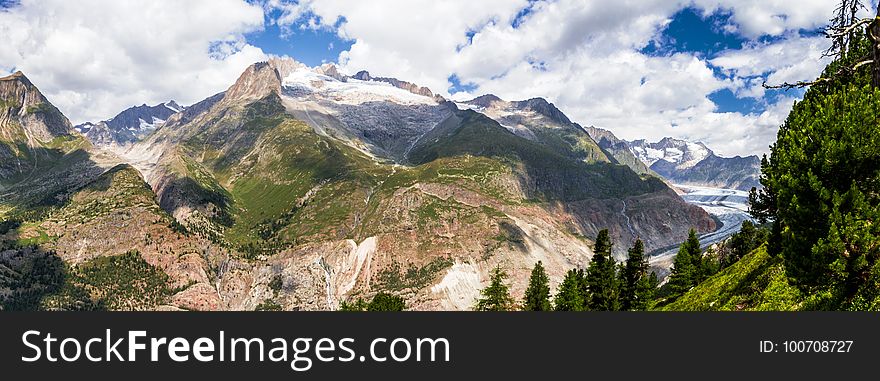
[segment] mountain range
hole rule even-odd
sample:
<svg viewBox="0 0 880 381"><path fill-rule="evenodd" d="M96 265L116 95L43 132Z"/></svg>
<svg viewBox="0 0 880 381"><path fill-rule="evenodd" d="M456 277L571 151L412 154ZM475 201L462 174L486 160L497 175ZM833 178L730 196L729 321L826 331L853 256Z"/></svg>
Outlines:
<svg viewBox="0 0 880 381"><path fill-rule="evenodd" d="M167 104L129 109L113 119L77 129L20 73L0 80L0 256L0 295L6 308L251 310L268 301L285 309L336 309L342 301L386 291L403 297L412 309L468 310L493 269L499 265L509 273L512 293L522 294L534 263L541 260L555 286L569 269L585 267L592 255L593 240L600 229L609 228L618 260L637 237L645 241L648 251L682 242L692 227L705 234L718 228L705 210L687 203L609 131L599 138L542 98L509 102L488 94L465 102L451 102L420 86L393 78L375 77L366 72L343 76L332 64L311 68L291 59L275 58L249 66L227 90L185 108ZM49 275L32 277L35 268Z"/></svg>
<svg viewBox="0 0 880 381"><path fill-rule="evenodd" d="M144 104L126 109L111 119L99 122L87 122L74 126L75 130L83 135L94 144L100 146L127 145L142 139L154 130L172 115L184 110L184 108L172 100L152 106Z"/></svg>
<svg viewBox="0 0 880 381"><path fill-rule="evenodd" d="M748 191L754 187L760 188L760 159L755 155L743 157L737 156L730 158L719 157L703 143L695 143L667 137L655 143L649 143L644 140L637 140L626 143L635 156L653 171L673 183L677 184Z"/></svg>

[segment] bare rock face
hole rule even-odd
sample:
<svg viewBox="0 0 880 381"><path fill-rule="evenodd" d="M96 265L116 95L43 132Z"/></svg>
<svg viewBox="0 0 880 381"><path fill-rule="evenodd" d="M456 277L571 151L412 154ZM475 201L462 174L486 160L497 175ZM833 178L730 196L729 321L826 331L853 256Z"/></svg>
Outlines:
<svg viewBox="0 0 880 381"><path fill-rule="evenodd" d="M42 94L28 79L21 71L0 79L0 138L9 141L15 141L20 138L12 125L17 125L23 128L27 139L31 144L33 139L44 142L49 141L56 137L72 134L72 126L69 120L56 108Z"/></svg>
<svg viewBox="0 0 880 381"><path fill-rule="evenodd" d="M282 83L282 79L298 68L306 66L290 58L283 57L281 58L272 58L268 61L256 63L247 68L240 76L233 86L230 87L225 93L223 103L228 104L238 102L259 100L269 95L270 93L281 94ZM335 67L329 68L325 69L333 74L335 71Z"/></svg>
<svg viewBox="0 0 880 381"><path fill-rule="evenodd" d="M426 87L419 86L413 83L399 80L395 78L383 77L372 77L368 71L360 71L350 78L365 81L375 81L388 83L396 87L410 92L414 94L420 95L433 98L435 97L434 93Z"/></svg>
<svg viewBox="0 0 880 381"><path fill-rule="evenodd" d="M335 65L331 64L323 64L314 70L319 74L325 75L327 76L343 82L347 79L345 76L340 74L337 69Z"/></svg>
<svg viewBox="0 0 880 381"><path fill-rule="evenodd" d="M291 58L287 57L273 57L268 60L269 66L275 69L279 74L280 78L284 78L297 69L304 68L307 66ZM335 72L335 66L334 69Z"/></svg>
<svg viewBox="0 0 880 381"><path fill-rule="evenodd" d="M261 62L252 65L245 70L238 79L233 86L228 89L224 98L223 103L229 103L245 101L253 101L258 100L273 92L280 93L281 89L281 77L277 70L267 62Z"/></svg>

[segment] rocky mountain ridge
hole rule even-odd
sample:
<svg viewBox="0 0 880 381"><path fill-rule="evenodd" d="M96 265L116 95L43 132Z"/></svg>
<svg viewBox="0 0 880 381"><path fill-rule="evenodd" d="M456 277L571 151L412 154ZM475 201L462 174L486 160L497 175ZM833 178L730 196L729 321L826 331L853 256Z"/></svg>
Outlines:
<svg viewBox="0 0 880 381"><path fill-rule="evenodd" d="M760 187L760 159L756 156L726 158L718 156L703 143L695 143L667 137L655 143L649 143L644 140L638 140L627 143L634 154L653 171L675 184L740 190L747 191L754 187Z"/></svg>
<svg viewBox="0 0 880 381"><path fill-rule="evenodd" d="M130 107L110 119L96 123L92 122L85 122L74 127L75 130L83 134L95 145L103 147L118 145L127 145L142 139L173 115L186 109L172 100L152 106L144 105Z"/></svg>

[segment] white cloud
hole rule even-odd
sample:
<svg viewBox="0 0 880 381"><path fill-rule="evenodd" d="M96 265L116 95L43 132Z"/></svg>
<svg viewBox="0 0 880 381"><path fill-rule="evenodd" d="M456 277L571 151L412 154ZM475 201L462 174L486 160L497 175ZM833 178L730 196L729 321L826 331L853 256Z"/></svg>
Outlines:
<svg viewBox="0 0 880 381"><path fill-rule="evenodd" d="M829 57L823 57L823 53L827 49L828 43L827 39L821 36L813 37L801 37L793 33L783 40L772 43L756 43L742 49L724 52L710 61L711 64L725 70L737 78L732 88L739 96L759 98L764 96L763 77L767 75L767 83L772 84L793 83L800 81L807 81L817 78L830 61Z"/></svg>
<svg viewBox="0 0 880 381"><path fill-rule="evenodd" d="M439 92L448 88L447 77L455 71L458 47L467 44L466 32L470 30L479 30L492 23L509 24L520 10L529 4L527 0L461 0L447 1L423 0L393 1L389 0L363 1L322 0L310 2L309 11L299 13L308 25L317 22L324 26L336 24L344 17L338 29L340 36L356 39L351 48L340 55L339 62L343 70L354 72L365 69L376 75L391 75L427 86Z"/></svg>
<svg viewBox="0 0 880 381"><path fill-rule="evenodd" d="M264 15L261 8L241 0L141 1L108 1L22 0L21 5L0 13L0 35L5 36L0 48L0 61L22 71L74 122L107 118L128 107L146 102L153 104L173 98L181 103L193 103L227 88L249 64L267 58L262 49L246 44L243 34L263 28Z"/></svg>
<svg viewBox="0 0 880 381"><path fill-rule="evenodd" d="M749 38L755 38L764 35L778 36L784 34L788 31L801 29L814 30L821 28L828 22L838 2L829 0L693 0L696 5L710 12L719 11L727 11L732 12L732 18L737 27L737 31Z"/></svg>

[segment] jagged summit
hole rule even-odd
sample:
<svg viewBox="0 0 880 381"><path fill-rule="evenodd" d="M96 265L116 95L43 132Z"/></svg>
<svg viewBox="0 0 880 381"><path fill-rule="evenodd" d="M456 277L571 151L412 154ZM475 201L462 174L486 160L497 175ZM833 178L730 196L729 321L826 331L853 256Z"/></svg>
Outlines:
<svg viewBox="0 0 880 381"><path fill-rule="evenodd" d="M16 134L19 127L24 129L24 133L31 139L42 141L48 141L59 136L70 135L72 131L72 126L68 119L59 111L20 70L10 75L0 78L0 118L3 138L9 141L16 141Z"/></svg>
<svg viewBox="0 0 880 381"><path fill-rule="evenodd" d="M184 107L179 104L174 100L170 100L170 101L164 103L165 106L173 110L178 112L184 109L186 107Z"/></svg>
<svg viewBox="0 0 880 381"><path fill-rule="evenodd" d="M59 158L66 151L57 143L64 142L72 142L78 140L70 122L40 91L20 70L19 71L11 75L0 78L0 189L7 182L17 183L22 180L37 175L39 168L44 168Z"/></svg>
<svg viewBox="0 0 880 381"><path fill-rule="evenodd" d="M469 106L476 106L483 109L493 108L504 110L508 113L515 111L531 111L547 117L560 124L568 124L572 123L568 117L554 105L543 98L538 97L525 100L508 102L493 94L485 94L467 101L461 102L460 105Z"/></svg>
<svg viewBox="0 0 880 381"><path fill-rule="evenodd" d="M131 107L121 112L112 118L97 123L88 122L77 125L75 129L86 136L91 142L99 146L125 145L139 140L160 126L173 115L187 109L173 100L151 106L145 103L139 106Z"/></svg>
<svg viewBox="0 0 880 381"><path fill-rule="evenodd" d="M675 164L682 169L689 168L709 156L714 154L705 144L697 142L691 142L669 137L665 137L656 143L650 143L643 139L630 142L630 146L637 157L649 166L660 160Z"/></svg>
<svg viewBox="0 0 880 381"><path fill-rule="evenodd" d="M557 107L543 98L538 97L523 101L514 102L518 107L530 109L542 115L549 117L558 122L567 124L571 122L565 114L560 111Z"/></svg>
<svg viewBox="0 0 880 381"><path fill-rule="evenodd" d="M339 81L345 82L347 79L346 77L338 72L337 67L333 64L327 63L315 68L314 71L320 74L325 75Z"/></svg>
<svg viewBox="0 0 880 381"><path fill-rule="evenodd" d="M0 81L7 81L19 79L23 79L29 83L30 83L27 79L23 72L19 71L17 71L13 73L4 77L0 78Z"/></svg>
<svg viewBox="0 0 880 381"><path fill-rule="evenodd" d="M631 141L627 143L634 155L658 174L676 184L735 189L747 191L754 187L760 187L759 179L760 175L760 161L758 157L754 156L726 158L718 156L702 142L694 142L666 137L655 143L650 143L643 139Z"/></svg>
<svg viewBox="0 0 880 381"><path fill-rule="evenodd" d="M369 72L365 70L362 70L355 74L355 75L351 77L358 80L366 81L368 81L372 80L372 79Z"/></svg>
<svg viewBox="0 0 880 381"><path fill-rule="evenodd" d="M482 107L490 107L493 102L504 101L497 96L493 94L486 94L477 97L468 101L463 102L463 103L475 105Z"/></svg>
<svg viewBox="0 0 880 381"><path fill-rule="evenodd" d="M372 81L388 83L395 87L408 91L414 94L420 95L433 98L438 98L438 101L440 101L439 95L435 95L429 88L425 87L409 82L390 77L373 77L366 69L358 72L353 76L348 78L364 81Z"/></svg>

